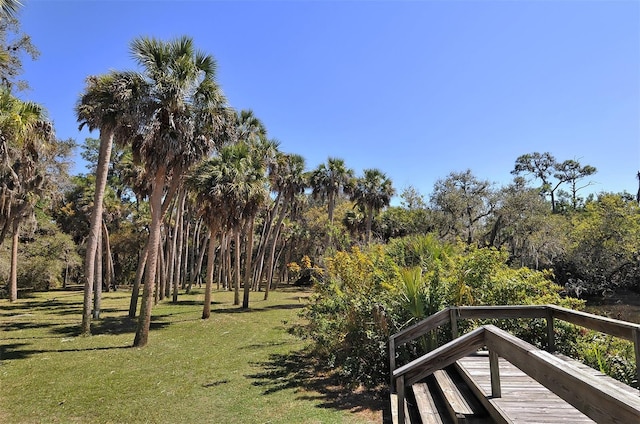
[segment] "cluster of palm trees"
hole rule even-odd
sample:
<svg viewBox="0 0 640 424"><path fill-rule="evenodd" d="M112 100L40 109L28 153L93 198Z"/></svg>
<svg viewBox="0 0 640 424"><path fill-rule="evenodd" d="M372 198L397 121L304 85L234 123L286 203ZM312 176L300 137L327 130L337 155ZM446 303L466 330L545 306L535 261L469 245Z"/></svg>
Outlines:
<svg viewBox="0 0 640 424"><path fill-rule="evenodd" d="M174 199L193 200L209 231L205 306L202 318L209 317L216 251L222 264L220 276L233 283L236 304L240 304L240 286L244 287L241 307L249 308L249 290L258 288L266 277L265 298L269 295L275 262L275 252L285 218L294 212L306 188L313 187L313 197L327 200L329 219L332 223L337 196L348 193L367 215L367 242L370 238L372 215L388 204L394 192L390 180L379 170L366 170L362 179L356 179L341 159L331 158L312 172L306 174L304 160L300 155L280 153L277 142L268 139L265 125L249 111L236 112L228 104L215 78L216 63L213 57L196 50L190 37L182 37L168 42L142 37L134 40L129 47L141 71L113 71L104 75L89 77L76 109L79 125L100 130L100 146L96 176L96 188L84 266L85 287L82 332L90 334L92 299L100 297L92 290L100 290L95 267L100 255L98 248L102 235L102 209L112 146L116 144L130 149L138 170L137 180L146 181L136 194L148 198L151 216L148 240L139 264L139 275L144 275L142 302L134 346L144 346L147 342L161 246L163 218ZM254 237L258 215L263 223L255 247ZM138 289L134 287L132 302L134 312ZM174 288L174 300L177 295L177 284Z"/></svg>
<svg viewBox="0 0 640 424"><path fill-rule="evenodd" d="M343 159L329 157L326 164L321 164L310 173L309 183L313 190L312 194L315 198L327 201L329 222L332 226L334 219L334 212L336 201L341 194L346 194L364 214L366 223L365 238L366 243L370 243L373 218L382 208L389 205L391 199L395 192L391 181L380 169L365 169L361 178L354 178L354 171L346 166Z"/></svg>
<svg viewBox="0 0 640 424"><path fill-rule="evenodd" d="M265 127L250 111L237 112L229 106L216 80L216 63L213 57L196 49L191 38L181 37L167 42L148 37L140 37L131 42L130 49L140 71L115 71L87 78L85 88L75 108L80 126L100 132L95 188L84 262L84 296L82 334L90 334L91 319L99 317L102 282L102 243L109 242L103 215L106 189L113 147L129 152L132 161L128 183L139 200L147 199L150 212L148 239L139 259L137 281L133 288L130 315L135 316L140 288L143 280L141 307L134 345L143 346L147 343L156 283L164 283L162 242L167 239L165 223L168 210L173 209L170 219L175 220L173 242L183 235L178 233L186 203L191 203L209 230L204 318L209 318L214 269L218 269L218 277L235 289L235 304L240 304L240 287L244 287L242 307L248 308L250 289L259 289L265 280L265 300L269 294L276 264L276 249L281 238L285 220L297 214L307 197L305 190L312 188L311 198L327 202L330 226L338 197L349 195L368 218L366 240L370 239L371 216L386 204L394 193L391 183L379 170L366 170L364 180L357 179L341 159L331 158L312 172L306 172L304 157L280 152L277 142L268 139ZM11 84L2 84L0 95L0 243L11 233L13 242L10 283L10 300L17 299L17 250L20 225L33 214L35 205L53 182L50 177L51 170L58 167L61 174L66 163L59 158L68 155L73 143L56 140L52 125L46 119L43 109L35 103L21 101L11 94ZM0 0L0 20L13 19L21 5L19 1ZM174 285L174 301L177 295L177 279Z"/></svg>
<svg viewBox="0 0 640 424"><path fill-rule="evenodd" d="M85 260L85 296L82 327L83 333L90 333L91 304L97 247L101 231L102 216L101 212L112 143L130 146L134 158L141 164L148 187L148 195L151 217L148 242L145 248L144 273L145 277L140 316L134 346L143 346L147 343L153 302L150 296L154 288L158 263L158 251L160 247L162 218L182 183L184 175L192 165L211 153L214 148L235 140L235 118L215 80L216 63L213 57L197 50L189 37L183 37L167 42L142 36L131 43L131 53L143 71L112 72L102 76L88 78L86 88L76 108L80 125L100 130L100 150L97 171L95 198Z"/></svg>

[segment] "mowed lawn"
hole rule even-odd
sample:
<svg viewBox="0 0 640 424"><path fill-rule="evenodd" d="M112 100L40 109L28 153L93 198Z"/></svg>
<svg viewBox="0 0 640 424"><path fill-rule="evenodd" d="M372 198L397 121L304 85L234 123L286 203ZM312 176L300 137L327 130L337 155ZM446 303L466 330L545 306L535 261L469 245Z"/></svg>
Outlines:
<svg viewBox="0 0 640 424"><path fill-rule="evenodd" d="M215 292L211 319L201 320L203 291L180 296L178 305L164 301L154 306L149 345L144 348L131 348L136 322L126 317L130 292L120 291L104 294L101 319L93 322L93 336L78 337L82 305L82 292L62 291L35 294L12 304L5 299L0 300L0 423L380 423L389 413L381 410L386 401L378 396L362 393L350 394L335 385L329 377L313 373L312 361L303 353L304 343L288 333L287 329L296 321L309 293L308 289L288 287L271 292L269 301L262 300L264 293L251 293L250 311L243 311L232 305L233 293Z"/></svg>

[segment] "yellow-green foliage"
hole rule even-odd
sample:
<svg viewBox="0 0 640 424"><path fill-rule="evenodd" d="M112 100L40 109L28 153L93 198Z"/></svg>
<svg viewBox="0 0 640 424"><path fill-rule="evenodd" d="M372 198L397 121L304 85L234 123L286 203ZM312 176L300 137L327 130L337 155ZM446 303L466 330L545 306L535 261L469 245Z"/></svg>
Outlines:
<svg viewBox="0 0 640 424"><path fill-rule="evenodd" d="M337 283L341 291L356 293L364 291L368 292L383 288L388 289L392 287L399 276L399 270L396 264L386 255L382 246L374 246L364 251L355 246L350 252L338 252L332 257L326 259L326 264L328 276Z"/></svg>
<svg viewBox="0 0 640 424"><path fill-rule="evenodd" d="M325 260L327 273L324 280L315 286L316 292L303 314L309 323L299 329L300 334L314 341L316 353L339 371L347 382L372 386L384 383L388 376L387 344L389 335L450 305L553 304L569 307L581 307L583 302L564 299L560 296L560 288L553 281L553 274L548 271L535 271L527 268L513 269L507 265L507 252L494 249L442 244L432 236L414 236L405 239L395 240L387 246L376 245L364 249L354 248L350 251L338 252ZM545 343L544 324L535 321L525 322L505 321L496 323L537 344ZM469 329L473 323L459 325L461 330ZM421 340L419 348L428 346Z"/></svg>
<svg viewBox="0 0 640 424"><path fill-rule="evenodd" d="M513 305L554 304L572 308L583 308L583 302L574 299L560 297L561 288L553 280L553 274L550 270L536 271L525 267L515 269L507 266L508 252L490 248L465 247L453 261L453 266L446 278L450 281L448 302L452 305Z"/></svg>

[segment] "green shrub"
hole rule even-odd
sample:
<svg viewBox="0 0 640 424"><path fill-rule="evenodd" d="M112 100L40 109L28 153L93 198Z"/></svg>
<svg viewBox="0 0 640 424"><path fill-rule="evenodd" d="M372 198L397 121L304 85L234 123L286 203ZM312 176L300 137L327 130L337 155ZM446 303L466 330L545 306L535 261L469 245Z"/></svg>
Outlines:
<svg viewBox="0 0 640 424"><path fill-rule="evenodd" d="M632 342L593 331L583 330L576 339L577 343L576 352L580 360L591 367L620 381L628 385L638 388L639 386L637 379L634 348Z"/></svg>
<svg viewBox="0 0 640 424"><path fill-rule="evenodd" d="M507 266L507 254L501 250L438 243L431 235L394 240L388 246L373 246L362 250L355 248L348 252L338 252L326 260L326 272L324 280L315 285L315 292L303 313L307 323L295 330L299 335L311 341L315 354L344 378L345 383L372 387L387 383L388 378L388 339L390 335L417 322L449 305L554 304L570 307L582 307L581 301L562 298L550 272L534 271L526 268L512 269ZM463 321L457 325L461 334L484 323L492 323L543 348L547 344L545 320L515 320ZM443 327L433 334L412 342L398 350L398 363L403 363L450 340L450 329ZM575 327L560 324L555 326L557 344L566 351L575 350Z"/></svg>

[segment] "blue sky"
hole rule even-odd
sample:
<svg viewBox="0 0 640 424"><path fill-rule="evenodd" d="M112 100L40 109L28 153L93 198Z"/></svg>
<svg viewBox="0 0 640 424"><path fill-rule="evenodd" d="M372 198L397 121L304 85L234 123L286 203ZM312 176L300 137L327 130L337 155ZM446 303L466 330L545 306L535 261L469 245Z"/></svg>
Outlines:
<svg viewBox="0 0 640 424"><path fill-rule="evenodd" d="M26 62L24 77L33 89L23 95L45 106L60 138L72 137L81 142L90 133L78 131L73 109L88 75L135 68L128 46L136 36L153 36L164 40L189 34L199 48L213 55L218 61L218 80L233 108L254 110L284 151L304 155L310 170L330 157L340 157L360 175L363 169L378 167L392 179L398 192L410 184L428 197L436 180L446 177L450 172L471 169L476 177L502 184L510 182L515 159L523 153L550 151L558 160L575 159L598 168L591 191L636 192L638 185L635 175L640 168L640 1L279 1L188 1L25 0L20 16L22 30L31 35L42 56L35 62ZM75 172L87 172L78 161Z"/></svg>

